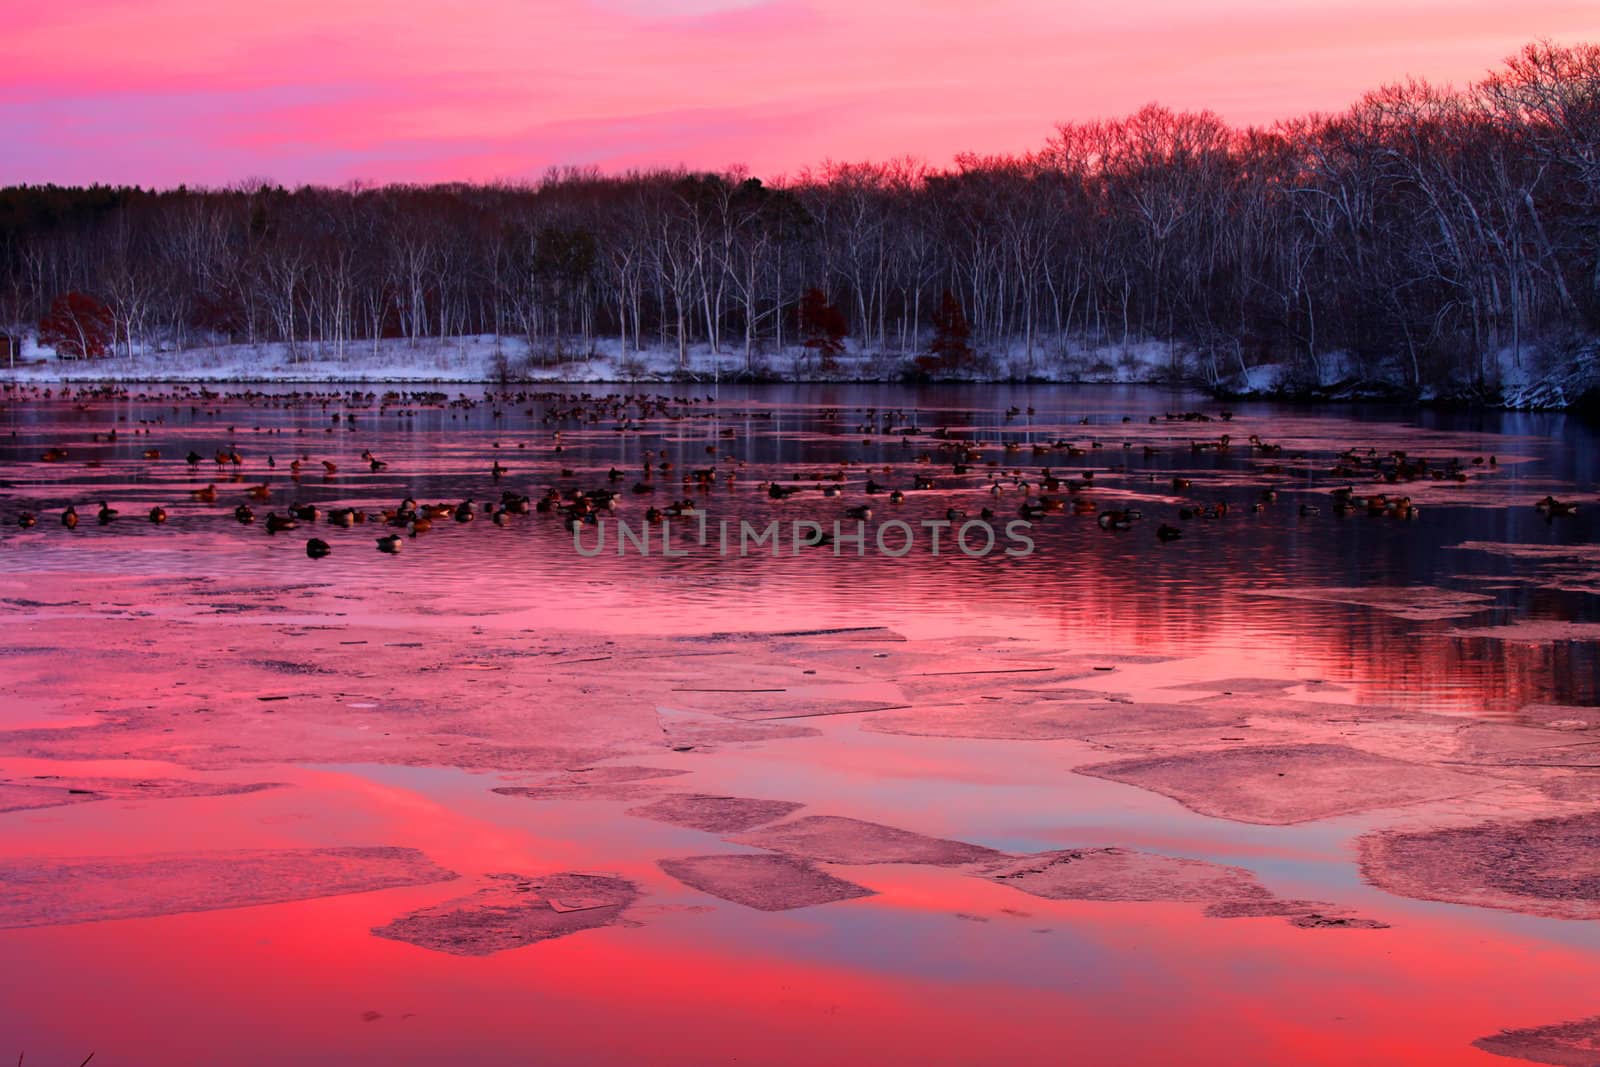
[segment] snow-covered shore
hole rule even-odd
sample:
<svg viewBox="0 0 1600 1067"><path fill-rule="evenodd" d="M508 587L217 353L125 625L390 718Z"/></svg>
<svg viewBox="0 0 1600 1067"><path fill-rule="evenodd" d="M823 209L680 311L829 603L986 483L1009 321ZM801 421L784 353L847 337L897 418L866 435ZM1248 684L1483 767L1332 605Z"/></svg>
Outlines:
<svg viewBox="0 0 1600 1067"><path fill-rule="evenodd" d="M597 340L590 348L559 360L532 354L524 339L484 335L420 340L392 339L347 342L341 353L332 345L238 344L176 350L151 350L91 360L59 359L53 351L29 344L13 367L0 366L0 381L43 383L135 382L250 383L633 383L730 380L832 382L898 382L917 370L913 355L847 351L825 364L814 351L799 346L746 353L739 347L726 347L719 353L700 343L681 354L671 345L626 350L614 339ZM969 368L939 377L974 382L1021 380L1137 384L1188 381L1191 369L1164 344L1148 342L1126 346L1025 351L1019 350L998 356L979 354Z"/></svg>
<svg viewBox="0 0 1600 1067"><path fill-rule="evenodd" d="M343 345L233 344L175 350L150 350L92 360L59 359L55 352L30 342L10 366L0 366L0 382L55 384L162 382L204 384L575 384L746 381L825 382L898 382L919 376L913 355L848 350L827 364L805 347L752 352L695 345L682 354L672 345L626 351L615 339L600 340L584 351L559 360L534 356L524 339L484 335L413 340L351 341ZM1156 340L1121 345L1036 345L1031 353L1019 344L999 353L980 352L969 368L937 374L942 381L1186 385L1228 397L1328 401L1380 399L1472 403L1526 410L1554 410L1595 403L1600 396L1600 345L1584 345L1560 355L1500 353L1489 371L1493 385L1448 392L1433 388L1420 391L1384 377L1362 377L1337 353L1322 357L1316 381L1277 363L1231 370L1210 365L1198 354Z"/></svg>

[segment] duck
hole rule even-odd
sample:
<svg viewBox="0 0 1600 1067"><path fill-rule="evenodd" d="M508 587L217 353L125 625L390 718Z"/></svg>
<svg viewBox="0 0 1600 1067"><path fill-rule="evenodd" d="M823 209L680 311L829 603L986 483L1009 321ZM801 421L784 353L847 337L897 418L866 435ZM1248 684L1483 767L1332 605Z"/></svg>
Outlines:
<svg viewBox="0 0 1600 1067"><path fill-rule="evenodd" d="M312 504L302 505L294 502L290 507L290 513L299 520L309 522L315 522L319 515L319 510Z"/></svg>
<svg viewBox="0 0 1600 1067"><path fill-rule="evenodd" d="M248 524L253 523L255 516L253 510L246 504L239 504L234 511L234 516L237 522L241 524Z"/></svg>
<svg viewBox="0 0 1600 1067"><path fill-rule="evenodd" d="M37 519L34 513L26 511L20 513L17 519L17 525L21 528L26 529L34 527L37 523Z"/></svg>
<svg viewBox="0 0 1600 1067"><path fill-rule="evenodd" d="M864 521L870 519L872 515L871 507L867 505L858 505L846 509L846 514L850 517L855 519Z"/></svg>
<svg viewBox="0 0 1600 1067"><path fill-rule="evenodd" d="M296 529L299 523L291 516L281 516L274 512L269 512L265 520L265 528L269 534Z"/></svg>
<svg viewBox="0 0 1600 1067"><path fill-rule="evenodd" d="M306 542L306 555L312 559L319 559L325 557L331 553L331 547L326 541L313 537Z"/></svg>
<svg viewBox="0 0 1600 1067"><path fill-rule="evenodd" d="M889 499L892 504L903 504L905 500L905 494L902 490L896 489L891 492Z"/></svg>
<svg viewBox="0 0 1600 1067"><path fill-rule="evenodd" d="M100 525L108 525L116 519L119 513L117 509L111 508L106 502L102 501L97 514L97 518Z"/></svg>
<svg viewBox="0 0 1600 1067"><path fill-rule="evenodd" d="M163 524L167 521L168 515L166 509L158 505L151 508L149 514L149 521L153 524Z"/></svg>
<svg viewBox="0 0 1600 1067"><path fill-rule="evenodd" d="M200 502L215 502L217 498L217 492L214 482L200 489L191 491L192 498Z"/></svg>
<svg viewBox="0 0 1600 1067"><path fill-rule="evenodd" d="M1559 517L1575 515L1577 509L1577 504L1559 500L1550 495L1535 503L1535 509L1549 517Z"/></svg>
<svg viewBox="0 0 1600 1067"><path fill-rule="evenodd" d="M475 506L472 501L467 500L460 503L454 510L454 519L459 523L464 523L472 521L476 516L476 511Z"/></svg>
<svg viewBox="0 0 1600 1067"><path fill-rule="evenodd" d="M74 505L69 504L63 512L61 516L61 524L68 529L75 529L79 521L79 517Z"/></svg>
<svg viewBox="0 0 1600 1067"><path fill-rule="evenodd" d="M376 546L378 551L389 554L399 554L403 547L403 542L399 534L391 534L376 539Z"/></svg>
<svg viewBox="0 0 1600 1067"><path fill-rule="evenodd" d="M1158 540L1162 542L1168 542L1183 538L1183 533L1180 528L1164 523L1157 528L1156 535Z"/></svg>

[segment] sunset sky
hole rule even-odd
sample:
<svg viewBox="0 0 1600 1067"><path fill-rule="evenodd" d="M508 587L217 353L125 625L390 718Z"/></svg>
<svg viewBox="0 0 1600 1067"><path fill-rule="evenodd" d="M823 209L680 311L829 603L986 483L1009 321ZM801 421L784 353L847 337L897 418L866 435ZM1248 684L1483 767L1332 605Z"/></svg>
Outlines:
<svg viewBox="0 0 1600 1067"><path fill-rule="evenodd" d="M1410 74L1458 84L1478 77L1528 39L1600 40L1600 2L1586 0L1215 0L989 0L476 0L436 6L405 0L280 0L272 4L229 5L210 0L71 0L26 6L11 0L0 48L0 182L221 184L258 176L281 182L527 178L560 163L613 169L680 164L711 170L739 162L770 177L820 162L915 155L943 165L958 151L1011 152L1039 146L1057 121L1121 114L1153 100L1185 108L1209 107L1237 124L1345 106L1369 87Z"/></svg>

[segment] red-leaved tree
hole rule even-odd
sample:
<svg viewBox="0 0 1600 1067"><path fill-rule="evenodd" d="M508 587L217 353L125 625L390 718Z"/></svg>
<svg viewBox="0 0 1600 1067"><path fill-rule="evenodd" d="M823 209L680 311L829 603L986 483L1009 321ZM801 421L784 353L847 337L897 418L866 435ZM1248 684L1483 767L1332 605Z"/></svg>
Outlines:
<svg viewBox="0 0 1600 1067"><path fill-rule="evenodd" d="M960 369L970 364L975 354L968 342L971 331L960 302L949 290L945 290L931 317L936 332L926 355L918 358L917 362L924 371Z"/></svg>
<svg viewBox="0 0 1600 1067"><path fill-rule="evenodd" d="M809 288L802 294L798 310L800 329L805 347L817 350L825 366L831 366L835 357L844 351L843 340L848 331L847 322L838 307L828 301L824 293L819 288Z"/></svg>
<svg viewBox="0 0 1600 1067"><path fill-rule="evenodd" d="M109 308L94 297L77 291L72 291L56 296L47 314L39 323L39 340L41 344L52 346L62 358L97 358L106 354L114 336L113 317Z"/></svg>

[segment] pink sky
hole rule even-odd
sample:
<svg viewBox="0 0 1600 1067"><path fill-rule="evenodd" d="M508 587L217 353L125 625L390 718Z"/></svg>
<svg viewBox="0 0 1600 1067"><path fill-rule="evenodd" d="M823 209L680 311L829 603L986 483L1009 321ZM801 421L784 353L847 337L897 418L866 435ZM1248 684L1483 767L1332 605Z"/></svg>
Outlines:
<svg viewBox="0 0 1600 1067"><path fill-rule="evenodd" d="M478 0L433 5L407 0L290 0L237 6L210 0L60 0L52 4L9 5L0 50L0 182L220 184L257 176L282 182L526 178L559 164L593 164L608 170L678 164L711 170L740 162L769 177L823 161L919 156L942 166L960 151L1009 152L1039 147L1058 121L1123 114L1153 100L1181 108L1208 107L1241 124L1347 105L1367 89L1410 74L1455 84L1475 79L1529 39L1600 40L1600 2L1585 0L991 0Z"/></svg>

